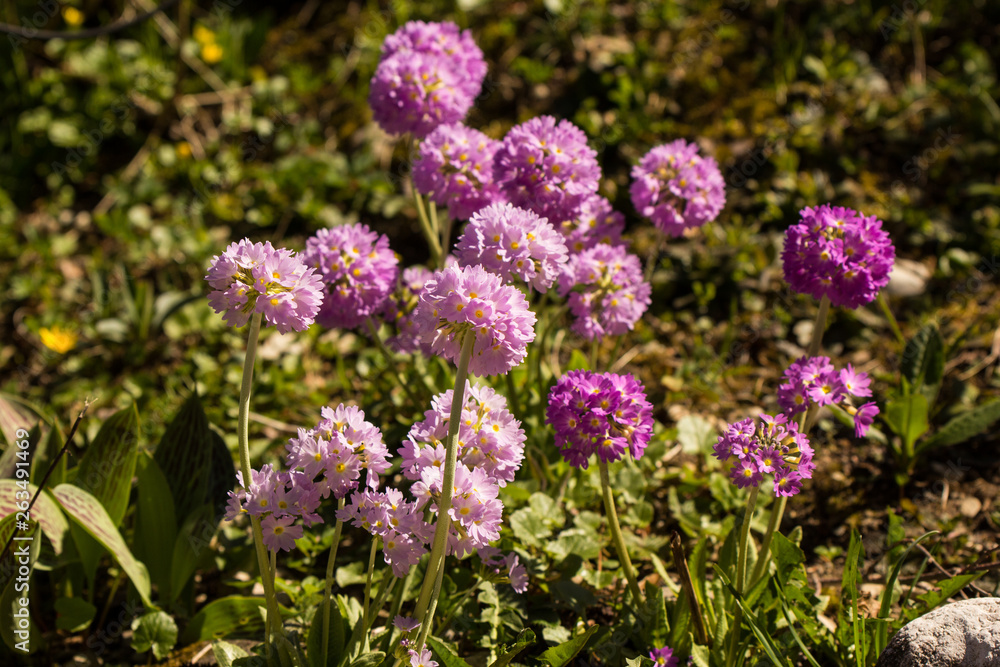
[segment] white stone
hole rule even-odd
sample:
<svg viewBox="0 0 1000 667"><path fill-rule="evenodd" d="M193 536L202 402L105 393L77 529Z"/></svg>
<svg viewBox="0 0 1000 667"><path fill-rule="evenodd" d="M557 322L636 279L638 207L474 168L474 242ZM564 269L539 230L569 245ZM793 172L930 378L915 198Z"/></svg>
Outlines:
<svg viewBox="0 0 1000 667"><path fill-rule="evenodd" d="M1000 598L980 598L949 603L905 625L892 639L880 657L876 667L1000 667Z"/></svg>

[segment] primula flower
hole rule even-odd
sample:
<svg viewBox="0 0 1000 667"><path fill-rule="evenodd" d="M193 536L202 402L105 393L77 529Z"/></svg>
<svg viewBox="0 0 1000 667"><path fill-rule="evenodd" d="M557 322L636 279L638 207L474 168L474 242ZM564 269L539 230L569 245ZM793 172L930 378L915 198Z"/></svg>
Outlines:
<svg viewBox="0 0 1000 667"><path fill-rule="evenodd" d="M783 374L777 394L778 404L786 415L791 416L806 411L812 403L821 406L843 404L844 409L854 417L857 437L865 435L874 417L879 412L874 403L865 404L863 411L851 405L851 397L871 397L870 379L866 373L857 371L850 364L838 373L828 357L802 357L790 365Z"/></svg>
<svg viewBox="0 0 1000 667"><path fill-rule="evenodd" d="M458 435L458 460L471 468L484 470L491 480L501 487L512 481L524 458L525 433L508 409L505 397L488 386L467 384ZM441 467L444 462L445 446L454 391L448 390L432 399L432 409L424 412L424 419L414 424L399 452L402 458L401 470L408 479L419 480L425 467Z"/></svg>
<svg viewBox="0 0 1000 667"><path fill-rule="evenodd" d="M449 214L456 219L468 219L475 212L492 203L502 201L502 196L493 181L493 160L500 143L480 132L458 123L438 126L420 144L418 156L413 165L413 183L417 190L429 196L434 203L448 207Z"/></svg>
<svg viewBox="0 0 1000 667"><path fill-rule="evenodd" d="M785 415L772 416L764 414L759 417L760 425L750 418L729 425L714 447L714 456L724 463L735 456L736 460L730 474L733 481L740 488L759 486L767 474L773 476L775 497L795 495L801 489L801 480L811 478L813 468L813 450L806 436L799 431L796 424L788 421Z"/></svg>
<svg viewBox="0 0 1000 667"><path fill-rule="evenodd" d="M595 194L586 198L572 214L560 222L553 221L554 225L563 236L566 242L568 250L571 254L576 254L602 243L611 246L623 245L622 234L624 230L624 216L613 209L610 202L602 196Z"/></svg>
<svg viewBox="0 0 1000 667"><path fill-rule="evenodd" d="M269 242L253 243L245 239L230 245L223 254L213 257L206 278L213 291L208 294L208 302L216 312L223 313L223 320L231 326L237 327L245 325L253 313L262 313L266 323L275 325L279 332L302 331L312 323L323 300L321 278L291 251L283 248L275 249Z"/></svg>
<svg viewBox="0 0 1000 667"><path fill-rule="evenodd" d="M559 280L559 292L561 296L568 296L568 305L575 318L572 329L589 341L607 335L622 335L631 329L651 303L651 286L643 279L640 261L623 247L599 244L570 258Z"/></svg>
<svg viewBox="0 0 1000 667"><path fill-rule="evenodd" d="M421 266L415 266L404 269L397 287L386 301L383 313L384 320L394 332L386 341L387 347L398 352L407 353L415 352L421 348L418 329L412 315L418 303L418 296L423 289L426 282L433 277L433 272Z"/></svg>
<svg viewBox="0 0 1000 667"><path fill-rule="evenodd" d="M679 658L673 654L673 650L669 647L664 647L662 648L654 649L649 653L649 657L656 663L657 667L678 667L679 663Z"/></svg>
<svg viewBox="0 0 1000 667"><path fill-rule="evenodd" d="M398 273L398 259L390 249L387 237L376 233L363 224L351 224L318 231L316 235L307 241L303 259L310 266L314 267L327 287L327 294L316 318L320 325L330 328L355 328L383 308L386 299L395 286Z"/></svg>
<svg viewBox="0 0 1000 667"><path fill-rule="evenodd" d="M433 656L429 648L424 648L418 653L415 649L410 649L408 652L410 659L410 667L438 667L438 663L432 659Z"/></svg>
<svg viewBox="0 0 1000 667"><path fill-rule="evenodd" d="M825 295L834 306L844 306L853 309L873 301L888 282L895 258L895 251L887 232L882 229L882 221L873 216L866 216L854 210L826 205L800 210L801 221L787 229L782 258L785 279L793 290L821 299Z"/></svg>
<svg viewBox="0 0 1000 667"><path fill-rule="evenodd" d="M596 152L587 145L586 134L567 120L556 121L551 115L534 118L511 129L505 137L495 156L494 179L509 201L517 206L529 209L550 220L561 221L570 218L584 200L597 192L601 171L596 159Z"/></svg>
<svg viewBox="0 0 1000 667"><path fill-rule="evenodd" d="M460 77L463 90L474 99L479 93L488 68L482 52L476 44L469 30L462 31L454 22L436 22L410 21L385 38L382 48L382 58L387 59L399 54L416 53L444 57Z"/></svg>
<svg viewBox="0 0 1000 667"><path fill-rule="evenodd" d="M606 462L619 460L627 450L634 460L641 457L652 435L652 406L646 398L642 385L632 375L600 374L582 370L572 370L563 375L549 393L546 421L555 428L555 443L568 463L577 467L588 468L590 456L596 452Z"/></svg>
<svg viewBox="0 0 1000 667"><path fill-rule="evenodd" d="M644 216L651 219L655 225L668 235L679 237L687 229L701 226L715 219L725 204L725 184L714 157L700 157L697 145L679 139L651 149L632 170L631 198L636 209Z"/></svg>
<svg viewBox="0 0 1000 667"><path fill-rule="evenodd" d="M534 339L535 314L529 310L525 296L513 287L503 284L500 276L488 272L480 266L459 268L452 266L439 271L426 283L414 315L423 342L429 344L432 352L454 361L458 361L464 335L476 336L468 371L481 376L504 374L524 360L528 344Z"/></svg>
<svg viewBox="0 0 1000 667"><path fill-rule="evenodd" d="M856 437L864 437L869 429L875 416L880 412L874 402L868 402L859 407L854 414L855 428ZM853 410L849 408L848 410L849 414Z"/></svg>
<svg viewBox="0 0 1000 667"><path fill-rule="evenodd" d="M567 259L567 251L564 239L547 221L534 213L508 204L491 204L473 215L456 245L456 251L460 264L469 266L477 264L509 281L519 279L543 293L549 289L555 281Z"/></svg>
<svg viewBox="0 0 1000 667"><path fill-rule="evenodd" d="M292 525L295 518L289 515L278 517L273 514L261 520L261 527L263 535L263 542L268 549L275 552L279 550L290 551L295 547L294 541L303 536L303 527L299 525Z"/></svg>
<svg viewBox="0 0 1000 667"><path fill-rule="evenodd" d="M520 563L518 555L513 552L503 555L501 551L494 547L489 546L478 549L477 553L483 564L487 578L496 583L509 583L516 593L523 593L527 590L528 582L528 576L526 568Z"/></svg>

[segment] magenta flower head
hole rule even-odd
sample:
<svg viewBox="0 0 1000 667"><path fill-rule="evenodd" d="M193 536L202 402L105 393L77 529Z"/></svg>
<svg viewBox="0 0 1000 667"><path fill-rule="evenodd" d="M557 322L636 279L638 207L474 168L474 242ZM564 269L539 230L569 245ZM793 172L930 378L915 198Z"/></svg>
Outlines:
<svg viewBox="0 0 1000 667"><path fill-rule="evenodd" d="M612 246L623 245L622 236L624 229L624 216L613 209L610 202L602 196L594 194L584 200L572 216L555 225L566 240L568 251L572 254L577 254L601 243Z"/></svg>
<svg viewBox="0 0 1000 667"><path fill-rule="evenodd" d="M509 131L496 154L494 166L494 179L510 202L553 221L569 219L586 198L596 193L601 173L596 157L596 152L587 145L586 134L567 120L556 121L552 116L541 116L516 126Z"/></svg>
<svg viewBox="0 0 1000 667"><path fill-rule="evenodd" d="M790 416L806 411L812 404L817 406L840 405L854 418L857 437L863 437L879 411L874 403L868 403L860 408L854 408L852 397L871 397L870 379L866 373L857 371L850 365L837 372L828 357L802 357L790 365L783 374L777 394L778 403L785 415Z"/></svg>
<svg viewBox="0 0 1000 667"><path fill-rule="evenodd" d="M429 196L434 203L448 207L449 214L454 218L464 220L483 207L502 200L502 195L493 181L493 157L500 143L480 132L458 123L437 126L420 144L418 156L413 165L413 181L417 190Z"/></svg>
<svg viewBox="0 0 1000 667"><path fill-rule="evenodd" d="M573 466L587 468L591 455L595 453L605 462L619 460L627 450L634 460L641 457L652 435L652 406L647 399L642 385L631 375L599 374L582 370L576 370L565 373L549 392L546 420L555 429L555 443L566 460Z"/></svg>
<svg viewBox="0 0 1000 667"><path fill-rule="evenodd" d="M415 266L404 269L397 287L386 301L384 311L385 321L394 332L386 341L387 347L398 352L411 353L421 349L417 326L412 316L418 302L418 296L423 289L425 284L434 274L423 266Z"/></svg>
<svg viewBox="0 0 1000 667"><path fill-rule="evenodd" d="M488 68L482 52L476 44L469 30L462 31L454 22L437 22L409 21L392 34L386 37L382 49L382 59L388 59L398 54L417 53L445 58L460 77L463 90L474 99L479 93Z"/></svg>
<svg viewBox="0 0 1000 667"><path fill-rule="evenodd" d="M721 461L735 460L730 475L737 487L759 486L766 474L773 477L775 497L796 495L800 490L802 480L811 478L813 468L813 450L806 436L800 432L795 422L789 422L784 414L772 416L764 414L759 417L759 426L750 418L729 425L714 447L714 454Z"/></svg>
<svg viewBox="0 0 1000 667"><path fill-rule="evenodd" d="M882 221L873 216L866 216L854 210L828 205L803 209L800 213L801 221L787 229L782 258L785 279L793 290L821 299L825 295L834 306L842 306L854 309L873 301L888 282L895 258L895 251L887 232L882 229Z"/></svg>
<svg viewBox="0 0 1000 667"><path fill-rule="evenodd" d="M679 139L651 149L632 170L631 198L636 209L665 233L674 237L680 237L685 230L701 226L717 217L725 203L725 184L714 157L700 157L697 145Z"/></svg>
<svg viewBox="0 0 1000 667"><path fill-rule="evenodd" d="M561 296L568 296L568 305L575 318L572 329L589 341L607 335L620 335L630 330L649 306L651 302L651 287L643 278L639 259L623 247L600 244L571 257L560 277L559 292Z"/></svg>
<svg viewBox="0 0 1000 667"><path fill-rule="evenodd" d="M386 299L395 286L398 272L398 258L389 248L388 239L362 224L351 224L318 231L314 237L308 239L303 257L305 262L316 269L327 287L327 293L316 319L323 327L351 329L360 326L366 319L382 309Z"/></svg>
<svg viewBox="0 0 1000 667"><path fill-rule="evenodd" d="M230 245L224 253L212 259L206 278L213 290L208 295L209 304L217 313L223 313L223 320L232 327L244 326L252 313L262 313L265 322L276 326L280 333L304 330L314 321L323 299L321 278L290 250L273 248L270 243L251 243L248 238Z"/></svg>
<svg viewBox="0 0 1000 667"><path fill-rule="evenodd" d="M678 667L679 663L679 658L674 655L673 649L666 647L654 649L649 653L649 657L654 661L657 667Z"/></svg>
<svg viewBox="0 0 1000 667"><path fill-rule="evenodd" d="M567 259L567 249L563 237L543 218L530 211L507 204L492 204L473 215L456 245L456 252L461 265L480 265L509 282L517 279L526 283L543 293L549 289L558 277Z"/></svg>
<svg viewBox="0 0 1000 667"><path fill-rule="evenodd" d="M501 277L478 266L461 268L453 266L438 271L432 279L426 283L414 315L423 342L430 345L432 352L454 361L459 359L464 335L476 336L468 371L473 374L483 376L504 374L524 360L528 343L534 340L535 314L529 310L525 296L514 287L503 284Z"/></svg>

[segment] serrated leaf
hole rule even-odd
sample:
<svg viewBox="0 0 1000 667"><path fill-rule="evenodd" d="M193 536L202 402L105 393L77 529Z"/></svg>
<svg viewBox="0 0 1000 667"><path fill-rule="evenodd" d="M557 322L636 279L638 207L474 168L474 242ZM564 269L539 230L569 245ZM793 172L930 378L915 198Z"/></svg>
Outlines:
<svg viewBox="0 0 1000 667"><path fill-rule="evenodd" d="M953 418L939 430L916 448L918 452L959 444L981 433L994 423L1000 419L1000 399L994 399Z"/></svg>
<svg viewBox="0 0 1000 667"><path fill-rule="evenodd" d="M53 604L57 614L56 619L56 625L57 629L73 633L82 631L89 626L96 614L97 609L94 605L79 597L61 597Z"/></svg>
<svg viewBox="0 0 1000 667"><path fill-rule="evenodd" d="M250 657L249 653L239 646L225 641L217 640L212 643L213 654L219 667L233 667L234 662L238 659Z"/></svg>
<svg viewBox="0 0 1000 667"><path fill-rule="evenodd" d="M903 620L907 623L931 611L946 601L953 595L973 581L986 574L987 570L960 575L936 583L939 590L931 591L921 595L916 599L923 604L903 611Z"/></svg>
<svg viewBox="0 0 1000 667"><path fill-rule="evenodd" d="M132 647L136 652L143 653L151 649L155 659L159 661L164 659L170 652L176 643L178 634L176 623L170 615L162 611L153 611L135 619L132 623L133 634Z"/></svg>
<svg viewBox="0 0 1000 667"><path fill-rule="evenodd" d="M166 480L152 457L144 452L138 457L137 468L137 480L138 496L134 543L137 557L145 563L162 599L170 600L172 557L177 532L173 501Z"/></svg>
<svg viewBox="0 0 1000 667"><path fill-rule="evenodd" d="M456 654L445 644L435 637L427 636L427 642L434 654L439 660L442 667L472 667L467 662Z"/></svg>
<svg viewBox="0 0 1000 667"><path fill-rule="evenodd" d="M329 639L326 667L334 667L339 664L343 651L345 639L349 630L346 622L342 616L338 605L331 601L328 627ZM307 638L307 650L310 667L325 667L321 658L322 648L323 605L320 604L315 613Z"/></svg>
<svg viewBox="0 0 1000 667"><path fill-rule="evenodd" d="M584 647L590 639L598 630L599 626L595 625L590 627L584 632L557 646L549 648L539 656L541 660L545 662L552 667L562 667L570 663Z"/></svg>
<svg viewBox="0 0 1000 667"><path fill-rule="evenodd" d="M137 408L133 405L114 414L105 421L94 440L87 449L77 469L73 483L98 500L105 508L113 526L120 525L127 509L132 481L134 475L138 450L138 439L139 420Z"/></svg>
<svg viewBox="0 0 1000 667"><path fill-rule="evenodd" d="M800 547L791 541L779 532L776 531L773 535L770 549L777 567L776 571L776 575L782 584L787 582L792 570L804 562L805 556Z"/></svg>
<svg viewBox="0 0 1000 667"><path fill-rule="evenodd" d="M929 323L922 328L907 344L904 350L901 366L901 373L912 388L917 389L925 386L933 388L936 396L936 386L940 384L944 370L944 342L935 323ZM929 401L933 400L934 396L927 396Z"/></svg>
<svg viewBox="0 0 1000 667"><path fill-rule="evenodd" d="M30 512L31 518L38 521L43 532L53 545L53 550L56 555L61 555L63 548L63 543L69 527L68 521L60 508L52 499L47 490L39 495ZM0 517L11 515L18 511L16 494L22 490L15 480L0 480ZM28 497L33 497L37 491L37 486L27 484Z"/></svg>
<svg viewBox="0 0 1000 667"><path fill-rule="evenodd" d="M72 484L62 484L53 489L53 497L76 524L103 546L120 565L135 587L146 607L154 607L150 599L151 586L148 572L144 564L137 560L128 548L104 507L97 499L86 491Z"/></svg>
<svg viewBox="0 0 1000 667"><path fill-rule="evenodd" d="M178 521L182 521L194 510L206 503L210 479L213 446L212 433L199 396L195 394L187 400L167 427L154 453L154 458L168 484L175 506L175 515ZM236 478L229 480L228 490L233 489Z"/></svg>
<svg viewBox="0 0 1000 667"><path fill-rule="evenodd" d="M498 656L496 660L488 666L490 667L505 667L521 652L535 643L536 639L534 632L529 628L521 631L516 638L515 643Z"/></svg>

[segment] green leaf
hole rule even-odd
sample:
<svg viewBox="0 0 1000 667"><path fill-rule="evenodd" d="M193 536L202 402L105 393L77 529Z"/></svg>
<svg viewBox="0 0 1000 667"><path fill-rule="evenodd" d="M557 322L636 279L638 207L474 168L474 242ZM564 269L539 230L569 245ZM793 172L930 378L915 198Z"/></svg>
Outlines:
<svg viewBox="0 0 1000 667"><path fill-rule="evenodd" d="M472 667L467 662L456 654L445 644L435 637L427 636L427 642L434 654L440 661L441 667Z"/></svg>
<svg viewBox="0 0 1000 667"><path fill-rule="evenodd" d="M521 652L532 645L537 641L534 633L530 628L526 628L519 633L514 644L503 651L489 667L505 667Z"/></svg>
<svg viewBox="0 0 1000 667"><path fill-rule="evenodd" d="M789 665L788 661L778 658L783 653L776 645L766 630L761 627L756 616L746 605L742 596L738 594L721 567L713 563L713 567L732 595L736 603L743 612L743 619L749 626L773 665ZM739 652L737 657L743 654Z"/></svg>
<svg viewBox="0 0 1000 667"><path fill-rule="evenodd" d="M210 641L237 633L254 636L263 631L265 623L260 611L266 608L266 600L260 597L238 596L228 596L211 602L199 611L191 620L181 638L182 644L190 644L200 641ZM282 610L282 617L288 615L287 610Z"/></svg>
<svg viewBox="0 0 1000 667"><path fill-rule="evenodd" d="M857 575L862 570L864 563L863 547L860 535L856 530L852 530L847 557L842 578L843 590L849 592L851 603L851 615L850 622L853 635L854 651L857 667L865 667L865 658L867 654L867 648L865 644L864 619L859 615L858 601Z"/></svg>
<svg viewBox="0 0 1000 667"><path fill-rule="evenodd" d="M710 452L717 438L716 430L708 420L698 414L689 414L681 418L677 424L677 440L685 453L694 454Z"/></svg>
<svg viewBox="0 0 1000 667"><path fill-rule="evenodd" d="M217 640L212 643L212 650L219 667L233 667L234 662L238 659L250 657L251 654L239 646L225 641Z"/></svg>
<svg viewBox="0 0 1000 667"><path fill-rule="evenodd" d="M903 439L905 452L914 452L913 445L929 428L928 419L928 405L927 398L922 394L911 394L893 400L887 403L885 420L897 435Z"/></svg>
<svg viewBox="0 0 1000 667"><path fill-rule="evenodd" d="M166 429L155 451L154 458L167 482L174 503L177 520L182 521L193 511L208 501L208 488L210 480L213 442L212 433L199 397L196 393L188 399ZM235 479L229 479L228 484L230 490L235 483Z"/></svg>
<svg viewBox="0 0 1000 667"><path fill-rule="evenodd" d="M776 576L782 584L787 583L791 571L803 563L805 559L805 555L800 547L779 532L775 531L773 535L770 549L776 565Z"/></svg>
<svg viewBox="0 0 1000 667"><path fill-rule="evenodd" d="M340 612L339 606L331 600L329 623L329 642L327 659L325 667L335 667L340 661L349 627ZM324 667L321 656L322 648L323 605L320 604L315 613L307 638L307 650L310 667Z"/></svg>
<svg viewBox="0 0 1000 667"><path fill-rule="evenodd" d="M24 465L35 460L41 433L40 426L36 424L31 430L26 433L25 437L14 440L4 451L0 458L0 479L15 478L17 469L22 467L30 477L30 466ZM15 444L19 442L26 442L27 446L23 449ZM15 435L19 431L15 429ZM19 461L22 465L18 466Z"/></svg>
<svg viewBox="0 0 1000 667"><path fill-rule="evenodd" d="M643 641L650 646L664 646L667 642L670 629L667 615L663 587L655 587L648 594L646 600L645 619L648 619L642 630Z"/></svg>
<svg viewBox="0 0 1000 667"><path fill-rule="evenodd" d="M61 555L63 548L63 544L69 525L64 514L47 491L40 494L31 509L30 514L31 518L38 521L43 532L53 545L53 550L56 555ZM17 512L18 493L23 493L24 489L18 481L6 479L0 481L0 518ZM29 500L37 491L37 486L26 484Z"/></svg>
<svg viewBox="0 0 1000 667"><path fill-rule="evenodd" d="M385 658L386 654L381 651L372 651L358 657L354 662L351 663L350 667L378 667Z"/></svg>
<svg viewBox="0 0 1000 667"><path fill-rule="evenodd" d="M15 447L14 443L22 438L17 438L17 431L24 429L29 425L34 425L40 421L41 412L30 403L10 394L0 393L0 433L8 448Z"/></svg>
<svg viewBox="0 0 1000 667"><path fill-rule="evenodd" d="M172 558L177 532L173 501L165 478L152 457L144 452L139 455L137 466L137 477L138 497L134 539L136 555L147 565L152 581L157 585L160 599L172 600L171 587Z"/></svg>
<svg viewBox="0 0 1000 667"><path fill-rule="evenodd" d="M552 667L562 667L570 663L583 648L594 634L598 631L599 626L595 625L590 627L584 632L557 646L549 648L541 654L540 659Z"/></svg>
<svg viewBox="0 0 1000 667"><path fill-rule="evenodd" d="M217 528L217 523L212 516L211 508L207 505L203 505L201 509L188 515L183 524L177 532L172 550L170 580L170 590L172 599L176 599L181 593L190 578L194 573L201 558L209 546Z"/></svg>
<svg viewBox="0 0 1000 667"><path fill-rule="evenodd" d="M18 565L17 577L12 575L0 593L0 605L3 620L0 624L0 636L7 647L20 654L33 653L43 644L40 640L42 636L31 617L32 610L31 602L26 606L21 606L20 601L25 599L26 589L23 585L32 583L33 570L41 547L41 541L38 537L39 523L29 519L27 531L19 530L17 536L34 539L13 542L8 556L13 558L15 552L26 548L28 559L28 573L23 578L19 568L26 565L20 561L24 556L20 553L16 554ZM14 517L9 517L0 522L0 535L9 538L11 528L16 528Z"/></svg>
<svg viewBox="0 0 1000 667"><path fill-rule="evenodd" d="M56 625L57 629L72 633L79 632L87 628L95 617L97 609L94 605L81 598L75 597L61 597L53 604L57 614L56 619Z"/></svg>
<svg viewBox="0 0 1000 667"><path fill-rule="evenodd" d="M924 394L930 404L937 395L937 389L941 382L944 370L944 342L935 323L929 323L922 328L907 344L904 350L901 366L902 377L908 382L910 387L920 390L925 387L931 391Z"/></svg>
<svg viewBox="0 0 1000 667"><path fill-rule="evenodd" d="M691 656L694 664L698 667L710 667L710 653L707 647L700 645L694 644L692 640Z"/></svg>
<svg viewBox="0 0 1000 667"><path fill-rule="evenodd" d="M934 535L939 534L938 531L930 531L922 535L907 547L905 551L895 564L886 583L883 593L877 618L884 619L888 618L891 608L894 590L896 581L904 563L911 550L917 546L923 540ZM882 624L877 629L875 636L875 653L880 656L888 641L888 624Z"/></svg>
<svg viewBox="0 0 1000 667"><path fill-rule="evenodd" d="M94 440L87 449L77 469L74 484L98 500L104 507L113 527L120 525L127 509L132 481L135 471L138 448L137 436L139 421L137 408L133 405L114 414L104 422Z"/></svg>
<svg viewBox="0 0 1000 667"><path fill-rule="evenodd" d="M959 444L984 431L1000 418L1000 399L995 399L978 406L952 419L917 448L918 453L937 448Z"/></svg>
<svg viewBox="0 0 1000 667"><path fill-rule="evenodd" d="M176 623L170 615L162 611L153 611L135 619L132 623L133 636L132 643L133 649L140 654L150 650L157 661L163 660L170 652L176 643L178 634Z"/></svg>
<svg viewBox="0 0 1000 667"><path fill-rule="evenodd" d="M144 564L135 559L105 509L97 499L86 491L72 484L63 484L56 487L52 492L55 499L76 524L108 550L132 582L146 607L154 607L150 599L151 586L148 572Z"/></svg>
<svg viewBox="0 0 1000 667"><path fill-rule="evenodd" d="M986 574L987 570L982 570L977 572L960 575L936 583L939 590L929 592L919 596L917 600L923 604L919 607L904 610L903 619L908 622L931 611L946 601L953 595L973 581Z"/></svg>

